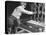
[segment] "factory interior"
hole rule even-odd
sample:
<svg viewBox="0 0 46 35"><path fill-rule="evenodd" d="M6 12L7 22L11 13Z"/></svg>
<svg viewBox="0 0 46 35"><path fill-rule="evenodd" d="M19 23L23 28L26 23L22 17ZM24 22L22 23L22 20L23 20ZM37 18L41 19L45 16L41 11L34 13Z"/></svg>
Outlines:
<svg viewBox="0 0 46 35"><path fill-rule="evenodd" d="M25 7L26 10L36 12L36 14L30 15L28 15L24 13L22 13L22 16L20 18L21 23L19 27L17 29L16 34L25 33L35 33L44 32L45 24L45 3L32 2L26 2L27 4L26 9ZM11 1L8 2L7 0L6 5L7 15L7 19L9 17L12 12L13 11L15 7L19 6L21 4L18 2L9 2ZM8 24L8 19L7 20L6 19L7 23L5 26L9 27L8 26L7 24ZM7 10L7 8L8 8L8 9ZM7 30L6 31L7 33Z"/></svg>

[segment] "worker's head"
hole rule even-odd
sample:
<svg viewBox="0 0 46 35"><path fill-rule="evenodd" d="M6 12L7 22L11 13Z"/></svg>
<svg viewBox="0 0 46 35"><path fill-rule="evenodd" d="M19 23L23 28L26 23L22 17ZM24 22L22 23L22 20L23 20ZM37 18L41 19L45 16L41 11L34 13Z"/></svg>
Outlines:
<svg viewBox="0 0 46 35"><path fill-rule="evenodd" d="M21 7L22 5L25 9L26 5L26 2L21 2Z"/></svg>

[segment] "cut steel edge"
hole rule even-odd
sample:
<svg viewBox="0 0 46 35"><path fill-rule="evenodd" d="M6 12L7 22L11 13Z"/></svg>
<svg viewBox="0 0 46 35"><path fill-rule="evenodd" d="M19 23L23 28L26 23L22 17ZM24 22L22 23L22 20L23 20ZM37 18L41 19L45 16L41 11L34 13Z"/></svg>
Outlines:
<svg viewBox="0 0 46 35"><path fill-rule="evenodd" d="M46 26L42 23L31 20L27 21L27 23L38 25L43 27Z"/></svg>

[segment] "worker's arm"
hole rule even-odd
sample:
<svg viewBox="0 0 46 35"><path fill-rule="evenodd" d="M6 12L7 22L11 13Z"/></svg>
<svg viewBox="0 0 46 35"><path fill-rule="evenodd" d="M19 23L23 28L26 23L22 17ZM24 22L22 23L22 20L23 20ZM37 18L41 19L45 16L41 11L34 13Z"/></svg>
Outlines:
<svg viewBox="0 0 46 35"><path fill-rule="evenodd" d="M23 13L30 14L37 14L35 12L26 10L24 9L20 9Z"/></svg>
<svg viewBox="0 0 46 35"><path fill-rule="evenodd" d="M22 10L23 13L30 14L35 14L33 12L25 10Z"/></svg>

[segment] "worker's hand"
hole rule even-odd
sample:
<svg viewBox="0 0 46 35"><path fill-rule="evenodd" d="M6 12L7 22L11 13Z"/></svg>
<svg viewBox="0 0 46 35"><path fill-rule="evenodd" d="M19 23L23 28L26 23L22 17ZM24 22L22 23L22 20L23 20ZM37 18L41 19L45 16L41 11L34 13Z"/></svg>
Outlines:
<svg viewBox="0 0 46 35"><path fill-rule="evenodd" d="M37 12L34 12L34 14L37 14Z"/></svg>

